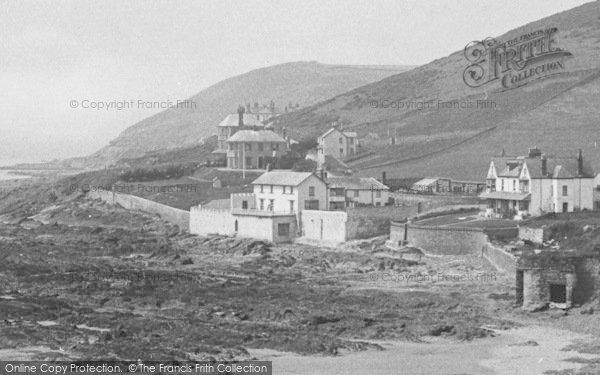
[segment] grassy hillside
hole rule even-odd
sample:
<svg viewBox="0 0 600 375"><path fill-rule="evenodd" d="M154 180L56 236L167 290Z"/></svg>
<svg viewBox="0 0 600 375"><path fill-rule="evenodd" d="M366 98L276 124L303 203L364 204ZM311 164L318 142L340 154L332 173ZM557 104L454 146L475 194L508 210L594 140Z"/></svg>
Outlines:
<svg viewBox="0 0 600 375"><path fill-rule="evenodd" d="M303 107L316 103L352 89L384 78L411 68L400 66L354 66L328 65L315 62L294 62L258 69L220 82L200 92L188 100L195 103L195 108L171 108L144 120L128 128L107 146L88 158L81 160L72 160L73 163L101 166L123 158L140 156L148 151L189 146L199 143L207 137L216 133L215 127L227 114L235 113L239 104L253 103L266 104L273 100L282 111L288 103L298 104Z"/></svg>
<svg viewBox="0 0 600 375"><path fill-rule="evenodd" d="M328 128L332 121L337 121L358 132L363 141L365 156L348 163L365 175L377 175L385 169L390 177L437 175L470 179L482 179L491 156L500 153L503 147L509 154L523 154L529 146L536 145L549 154L574 154L577 148L583 148L586 157L593 159L595 165L600 169L600 155L595 142L600 143L600 135L597 131L599 94L598 71L600 67L600 2L594 2L523 26L496 38L500 41L507 41L536 30L557 27L557 45L574 56L565 60L565 71L558 75L531 83L520 88L501 91L498 86L493 84L474 89L463 83L462 73L468 64L462 50L420 67L353 90L295 113L279 117L279 125L287 127L298 138L313 138ZM473 108L449 108L436 106L438 102L472 103ZM381 108L393 101L404 104L404 108ZM494 105L477 107L477 100L486 100ZM395 135L397 139L396 145L391 145L390 138ZM472 39L485 39L485 34ZM434 103L422 107L423 102Z"/></svg>

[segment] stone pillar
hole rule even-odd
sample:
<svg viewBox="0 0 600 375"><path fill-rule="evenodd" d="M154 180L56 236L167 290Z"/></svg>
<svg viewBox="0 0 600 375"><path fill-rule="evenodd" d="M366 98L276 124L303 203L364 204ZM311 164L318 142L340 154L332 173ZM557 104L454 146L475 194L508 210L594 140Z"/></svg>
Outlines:
<svg viewBox="0 0 600 375"><path fill-rule="evenodd" d="M548 304L548 301L542 299L543 292L541 288L546 287L542 285L541 270L537 269L526 269L523 274L523 308L529 311L534 311L542 308Z"/></svg>
<svg viewBox="0 0 600 375"><path fill-rule="evenodd" d="M566 307L568 308L572 307L573 303L574 303L573 298L574 291L576 283L577 283L577 277L575 272L571 272L573 273L567 273L566 276Z"/></svg>

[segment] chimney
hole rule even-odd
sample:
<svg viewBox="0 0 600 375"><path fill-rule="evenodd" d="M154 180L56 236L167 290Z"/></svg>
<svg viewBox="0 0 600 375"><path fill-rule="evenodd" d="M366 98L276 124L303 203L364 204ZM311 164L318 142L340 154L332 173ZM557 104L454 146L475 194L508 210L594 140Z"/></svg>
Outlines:
<svg viewBox="0 0 600 375"><path fill-rule="evenodd" d="M285 125L282 129L282 134L284 139L287 140L287 135L286 128Z"/></svg>
<svg viewBox="0 0 600 375"><path fill-rule="evenodd" d="M579 176L582 176L584 174L583 167L583 158L582 149L579 149L577 155L577 172Z"/></svg>
<svg viewBox="0 0 600 375"><path fill-rule="evenodd" d="M244 126L244 121L243 119L245 110L243 106L240 105L238 108L238 124L240 127Z"/></svg>
<svg viewBox="0 0 600 375"><path fill-rule="evenodd" d="M386 173L384 170L382 173L381 183L385 185L386 183Z"/></svg>
<svg viewBox="0 0 600 375"><path fill-rule="evenodd" d="M545 154L542 154L541 157L541 173L544 178L546 176L548 171L547 170L547 159Z"/></svg>
<svg viewBox="0 0 600 375"><path fill-rule="evenodd" d="M536 158L541 156L541 150L537 148L537 146L532 147L534 148L529 148L528 158Z"/></svg>

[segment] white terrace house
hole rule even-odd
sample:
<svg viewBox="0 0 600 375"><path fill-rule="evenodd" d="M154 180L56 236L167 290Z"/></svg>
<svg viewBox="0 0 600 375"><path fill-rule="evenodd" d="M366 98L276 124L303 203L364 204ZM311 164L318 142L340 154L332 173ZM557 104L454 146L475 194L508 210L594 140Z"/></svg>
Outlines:
<svg viewBox="0 0 600 375"><path fill-rule="evenodd" d="M329 185L329 206L331 210L343 210L360 205L383 206L387 204L389 199L389 187L372 177L346 177L330 176L326 178Z"/></svg>
<svg viewBox="0 0 600 375"><path fill-rule="evenodd" d="M589 165L584 162L581 149L574 158L547 158L537 147L529 148L529 154L525 156L509 157L505 156L492 158L486 180L486 191L479 196L487 200L488 207L486 211L486 216L513 217L518 219L530 215L536 216L550 212L571 212L581 209L593 209L594 174Z"/></svg>
<svg viewBox="0 0 600 375"><path fill-rule="evenodd" d="M253 189L253 193L256 198L256 208L260 211L288 212L298 213L305 209L308 210L328 210L328 191L326 182L312 173L308 172L296 172L285 170L273 170L265 173L252 182Z"/></svg>

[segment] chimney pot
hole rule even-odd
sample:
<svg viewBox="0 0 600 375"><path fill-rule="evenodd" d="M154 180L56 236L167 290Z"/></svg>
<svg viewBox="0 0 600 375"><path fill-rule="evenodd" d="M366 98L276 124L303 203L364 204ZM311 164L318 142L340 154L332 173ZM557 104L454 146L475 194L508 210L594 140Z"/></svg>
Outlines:
<svg viewBox="0 0 600 375"><path fill-rule="evenodd" d="M238 108L238 125L241 126L239 127L244 126L244 120L243 120L245 109L244 107L240 105Z"/></svg>
<svg viewBox="0 0 600 375"><path fill-rule="evenodd" d="M582 149L579 149L577 154L578 170L578 175L583 175L583 154Z"/></svg>
<svg viewBox="0 0 600 375"><path fill-rule="evenodd" d="M541 170L542 176L546 176L547 174L547 159L545 154L542 154L541 157Z"/></svg>

